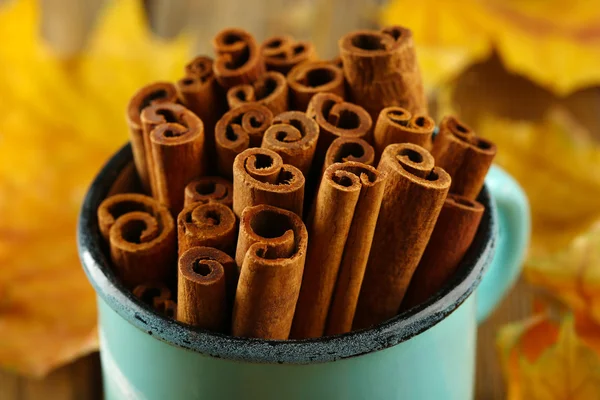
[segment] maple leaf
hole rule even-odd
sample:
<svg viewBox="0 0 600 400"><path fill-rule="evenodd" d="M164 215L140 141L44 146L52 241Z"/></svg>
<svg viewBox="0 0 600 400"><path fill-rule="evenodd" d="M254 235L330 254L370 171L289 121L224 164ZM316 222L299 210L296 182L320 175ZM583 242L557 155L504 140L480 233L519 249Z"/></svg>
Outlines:
<svg viewBox="0 0 600 400"><path fill-rule="evenodd" d="M497 343L508 388L507 400L591 400L600 398L600 355L582 339L575 326L575 320L572 315L564 317L560 323L550 320L547 315L539 315L524 321L502 327L498 336Z"/></svg>
<svg viewBox="0 0 600 400"><path fill-rule="evenodd" d="M152 40L144 22L141 4L134 0L110 1L100 18L86 50L80 55L66 60L57 58L40 42L38 1L22 0L0 6L0 36L4 38L0 50L0 107L3 111L0 129L0 366L25 374L41 376L53 368L97 348L95 295L79 264L75 242L76 220L83 195L94 175L111 154L127 140L125 109L128 99L139 87L156 80L174 80L182 75L184 62L188 58L189 40L183 37L171 43L160 43Z"/></svg>

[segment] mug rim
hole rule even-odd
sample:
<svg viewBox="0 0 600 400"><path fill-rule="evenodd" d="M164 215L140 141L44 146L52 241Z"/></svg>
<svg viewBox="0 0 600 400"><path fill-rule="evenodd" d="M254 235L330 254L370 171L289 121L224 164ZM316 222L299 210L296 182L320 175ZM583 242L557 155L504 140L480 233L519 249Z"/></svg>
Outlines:
<svg viewBox="0 0 600 400"><path fill-rule="evenodd" d="M77 236L78 253L84 270L98 297L120 316L139 329L168 344L213 357L243 362L283 364L303 364L329 362L359 356L388 348L408 340L434 326L448 316L468 298L478 285L494 254L497 236L497 225L496 206L487 186L482 189L478 199L486 208L473 242L451 281L441 290L422 304L415 306L376 326L343 334L312 339L272 340L236 337L193 327L160 315L138 299L122 285L113 273L104 247L97 220L97 208L108 194L111 187L121 172L132 160L131 144L127 143L109 159L92 182L84 199L78 221Z"/></svg>

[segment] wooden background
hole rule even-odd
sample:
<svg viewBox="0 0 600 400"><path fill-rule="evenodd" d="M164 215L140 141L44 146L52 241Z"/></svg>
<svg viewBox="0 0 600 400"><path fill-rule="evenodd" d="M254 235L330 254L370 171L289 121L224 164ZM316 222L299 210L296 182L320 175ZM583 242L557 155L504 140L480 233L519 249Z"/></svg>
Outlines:
<svg viewBox="0 0 600 400"><path fill-rule="evenodd" d="M57 370L44 379L40 380L34 380L20 377L10 373L0 371L0 400L98 400L102 398L101 391L100 362L96 353ZM506 323L529 315L532 293L528 285L521 281L513 289L493 315L480 328L478 336L478 349L476 383L476 400L496 400L505 398L505 388L495 348L495 336L498 328Z"/></svg>

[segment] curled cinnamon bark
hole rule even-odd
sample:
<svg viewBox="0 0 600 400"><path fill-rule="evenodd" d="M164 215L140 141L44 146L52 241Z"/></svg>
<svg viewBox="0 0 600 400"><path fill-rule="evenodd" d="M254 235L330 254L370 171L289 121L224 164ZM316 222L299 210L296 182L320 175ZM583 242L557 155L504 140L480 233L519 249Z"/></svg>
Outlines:
<svg viewBox="0 0 600 400"><path fill-rule="evenodd" d="M210 57L204 56L198 56L185 66L185 77L176 82L177 93L182 104L197 115L204 123L208 148L212 149L214 145L213 134L214 126L221 112L223 102L219 93L219 87L213 72L213 61Z"/></svg>
<svg viewBox="0 0 600 400"><path fill-rule="evenodd" d="M327 151L323 167L323 173L331 165L335 163L342 163L348 161L354 161L369 165L373 164L375 156L375 151L369 143L362 139L357 138L339 137L332 142Z"/></svg>
<svg viewBox="0 0 600 400"><path fill-rule="evenodd" d="M188 248L202 246L216 248L228 254L234 253L237 230L236 218L232 210L228 207L222 204L216 203L193 203L182 210L177 219L179 255L182 255Z"/></svg>
<svg viewBox="0 0 600 400"><path fill-rule="evenodd" d="M384 178L374 167L351 161L334 164L326 170L314 204L314 210L307 224L308 233L310 238L305 269L291 334L292 338L311 338L323 336L326 326L329 334L345 333L351 330L352 322L375 228L384 188Z"/></svg>
<svg viewBox="0 0 600 400"><path fill-rule="evenodd" d="M97 212L99 228L104 239L108 241L111 228L119 217L133 211L145 212L154 216L159 215L165 208L153 198L145 195L134 193L119 193L106 198L99 206Z"/></svg>
<svg viewBox="0 0 600 400"><path fill-rule="evenodd" d="M235 298L232 333L236 336L270 339L288 339L300 288L305 261L308 236L302 220L292 212L265 205L246 208L242 217L240 237L246 250L243 255L240 276Z"/></svg>
<svg viewBox="0 0 600 400"><path fill-rule="evenodd" d="M136 297L159 313L172 318L173 316L173 307L171 303L175 303L171 299L171 292L169 288L162 283L147 283L136 286L132 291L135 297Z"/></svg>
<svg viewBox="0 0 600 400"><path fill-rule="evenodd" d="M237 85L229 89L227 93L227 100L228 104L231 109L250 102L255 102L269 108L274 115L280 114L288 109L288 85L284 75L275 71L270 71L261 76L251 84L245 84Z"/></svg>
<svg viewBox="0 0 600 400"><path fill-rule="evenodd" d="M408 110L394 106L383 109L380 113L374 131L374 146L379 156L387 146L394 143L414 143L428 150L431 150L433 129L435 128L435 122L429 117L425 115L412 115Z"/></svg>
<svg viewBox="0 0 600 400"><path fill-rule="evenodd" d="M445 201L428 244L411 281L402 305L402 309L408 309L427 300L446 285L457 269L470 246L475 236L484 211L484 206L463 196L449 194Z"/></svg>
<svg viewBox="0 0 600 400"><path fill-rule="evenodd" d="M203 203L221 203L231 208L233 203L233 187L232 182L220 177L202 177L189 182L186 186L184 192L184 206L189 206L190 204L198 202Z"/></svg>
<svg viewBox="0 0 600 400"><path fill-rule="evenodd" d="M273 36L262 43L261 52L268 70L277 71L285 75L296 65L309 60L316 58L316 53L312 43L304 41L297 41L288 36Z"/></svg>
<svg viewBox="0 0 600 400"><path fill-rule="evenodd" d="M368 113L361 107L355 104L346 102L340 97L331 93L318 93L310 101L307 111L308 116L315 119L320 128L320 134L317 146L317 158L319 165L319 170L327 150L333 141L338 137L344 137L359 138L371 141L371 136L372 120Z"/></svg>
<svg viewBox="0 0 600 400"><path fill-rule="evenodd" d="M282 258L287 257L294 252L296 240L296 234L301 231L304 225L302 221L299 217L290 217L290 211L267 205L259 205L257 206L249 207L245 209L240 220L240 226L235 259L239 268L241 268L245 255L251 245L256 243L267 244L271 247L271 253L276 254Z"/></svg>
<svg viewBox="0 0 600 400"><path fill-rule="evenodd" d="M353 325L354 329L365 328L384 321L397 314L413 273L419 262L431 235L450 186L451 178L443 169L434 166L434 159L428 151L414 144L391 144L385 149L377 169L388 176L374 235L370 254L360 293L359 300Z"/></svg>
<svg viewBox="0 0 600 400"><path fill-rule="evenodd" d="M237 272L232 258L219 250L207 247L192 247L183 253L179 259L177 315L178 320L188 324L197 326L211 331L223 332L227 329L231 311L231 307L228 298L228 289L231 290L228 281L232 280L231 275L236 278Z"/></svg>
<svg viewBox="0 0 600 400"><path fill-rule="evenodd" d="M233 176L232 168L234 160L238 154L251 147L258 147L261 145L263 134L270 125L273 118L272 112L266 107L262 105L254 103L250 103L242 105L227 112L223 116L217 123L215 130L215 135L218 171L220 175L231 179Z"/></svg>
<svg viewBox="0 0 600 400"><path fill-rule="evenodd" d="M144 133L141 120L140 115L145 108L152 104L175 102L177 99L177 91L173 84L165 82L157 82L144 87L134 94L128 104L126 114L135 165L142 185L146 193L151 193L151 189L149 177L148 166L146 158L147 154L145 144Z"/></svg>
<svg viewBox="0 0 600 400"><path fill-rule="evenodd" d="M234 188L233 197L233 211L239 217L246 207L262 204L267 204L294 212L301 217L303 203L305 179L301 171L292 165L284 164L280 155L272 151L262 148L252 148L240 153L235 159L233 167L233 184Z"/></svg>
<svg viewBox="0 0 600 400"><path fill-rule="evenodd" d="M214 37L213 44L217 57L213 65L213 69L216 79L223 88L227 89L240 84L245 84L253 82L266 72L266 68L259 48L253 36L241 29L230 28L221 31Z"/></svg>
<svg viewBox="0 0 600 400"><path fill-rule="evenodd" d="M183 208L184 189L190 180L203 174L205 168L204 151L204 129L202 121L194 114L181 105L166 103L147 107L142 113L141 117L148 142L148 149L152 151L148 155L150 171L150 178L154 196L160 201L168 206L175 215Z"/></svg>
<svg viewBox="0 0 600 400"><path fill-rule="evenodd" d="M331 62L323 61L309 61L296 66L287 74L287 81L290 88L291 106L294 110L306 111L309 103L313 96L317 93L332 93L344 98L345 94L345 89L344 74L342 69Z"/></svg>
<svg viewBox="0 0 600 400"><path fill-rule="evenodd" d="M475 135L473 131L454 117L447 117L440 123L439 132L433 144L432 153L436 160L436 164L447 171L452 177L452 185L449 192L464 196L472 200L476 199L483 186L486 175L496 154L496 146L490 141Z"/></svg>
<svg viewBox="0 0 600 400"><path fill-rule="evenodd" d="M174 272L174 265L176 254L176 236L173 218L167 208L153 199L146 196L134 194L119 194L106 199L100 206L98 210L99 224L103 233L108 229L108 236L111 257L116 273L124 284L128 287L133 287L148 282L164 282L171 278Z"/></svg>
<svg viewBox="0 0 600 400"><path fill-rule="evenodd" d="M427 103L417 62L415 48L411 31L402 27L394 26L378 31L362 30L349 33L339 40L340 55L343 61L343 66L345 77L350 89L350 94L353 101L367 109L375 121L381 109L391 106L400 106L415 114L427 114Z"/></svg>
<svg viewBox="0 0 600 400"><path fill-rule="evenodd" d="M305 113L297 111L289 111L280 114L273 119L272 126L268 128L263 137L262 147L273 151L279 154L282 158L284 163L297 167L306 177L310 169L316 148L319 135L319 127L313 119L307 117Z"/></svg>

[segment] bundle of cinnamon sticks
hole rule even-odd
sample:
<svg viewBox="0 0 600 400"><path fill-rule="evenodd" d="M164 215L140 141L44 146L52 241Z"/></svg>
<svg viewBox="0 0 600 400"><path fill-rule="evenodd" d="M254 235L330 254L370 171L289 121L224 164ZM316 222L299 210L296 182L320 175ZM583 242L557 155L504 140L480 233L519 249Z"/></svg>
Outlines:
<svg viewBox="0 0 600 400"><path fill-rule="evenodd" d="M313 338L374 326L428 299L442 289L456 272L476 233L485 207L476 201L496 151L494 144L476 135L469 127L452 116L441 119L434 139L435 122L429 117L411 32L403 27L391 27L376 31L354 31L339 39L339 57L334 61L319 60L312 45L285 36L270 38L261 44L242 29L225 29L214 37L215 59L202 55L189 62L180 81L151 83L134 94L126 111L140 191L109 196L98 208L99 228L108 245L115 274L135 296L161 314L204 329L240 336L270 339Z"/></svg>

